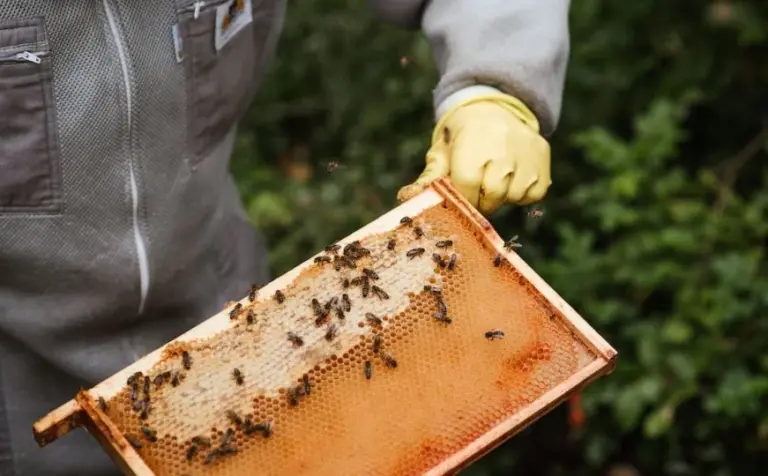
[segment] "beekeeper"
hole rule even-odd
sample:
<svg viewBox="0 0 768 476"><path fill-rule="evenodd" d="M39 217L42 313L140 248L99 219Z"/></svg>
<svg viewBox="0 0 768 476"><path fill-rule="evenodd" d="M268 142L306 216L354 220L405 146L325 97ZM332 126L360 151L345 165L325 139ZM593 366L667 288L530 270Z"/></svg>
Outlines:
<svg viewBox="0 0 768 476"><path fill-rule="evenodd" d="M95 384L218 311L223 302L243 296L251 283L268 281L264 242L248 221L228 168L238 120L244 115L274 51L283 21L286 0L172 1L105 0L95 1L12 0L0 2L0 476L104 475L114 472L112 464L84 432L75 432L41 451L32 439L32 422L69 398L80 388ZM369 0L376 14L403 27L421 27L430 41L441 76L433 94L437 120L423 175L399 193L405 199L439 176L448 175L465 196L487 214L506 202L525 204L541 199L550 185L550 155L546 139L557 123L568 51L567 0Z"/></svg>

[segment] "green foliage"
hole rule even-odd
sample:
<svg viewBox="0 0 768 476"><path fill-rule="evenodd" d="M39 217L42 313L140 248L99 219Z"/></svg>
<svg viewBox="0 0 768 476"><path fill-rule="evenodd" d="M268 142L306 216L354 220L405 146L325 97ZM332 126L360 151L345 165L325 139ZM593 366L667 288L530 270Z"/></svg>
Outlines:
<svg viewBox="0 0 768 476"><path fill-rule="evenodd" d="M571 17L572 51L561 126L553 138L553 182L541 221L527 218L521 209L508 207L491 218L502 235L521 234L522 256L620 352L617 370L585 390L586 429L578 433L567 428L562 407L467 470L467 475L536 474L602 474L614 462L630 463L646 475L755 475L768 454L768 122L768 13L762 1L617 2L584 0L573 2ZM329 243L366 224L394 206L396 190L419 174L432 126L431 91L437 79L425 40L417 33L400 31L373 20L361 1L319 0L292 4L278 54L248 118L242 124L233 165L250 215L269 240L273 273L280 274ZM324 170L331 160L342 165L332 175Z"/></svg>

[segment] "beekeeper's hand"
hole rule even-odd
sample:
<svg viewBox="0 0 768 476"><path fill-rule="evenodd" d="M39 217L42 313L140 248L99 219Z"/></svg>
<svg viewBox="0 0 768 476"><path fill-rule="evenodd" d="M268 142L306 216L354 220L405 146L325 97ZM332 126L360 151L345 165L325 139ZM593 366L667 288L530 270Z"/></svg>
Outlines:
<svg viewBox="0 0 768 476"><path fill-rule="evenodd" d="M461 101L440 116L433 134L431 147L426 156L426 168L415 182L400 189L397 196L400 202L410 199L422 191L435 179L448 176L455 187L483 214L490 214L506 202L522 205L533 203L542 199L551 183L550 174L550 149L548 143L539 133L539 124L535 116L520 100L500 92L491 92Z"/></svg>

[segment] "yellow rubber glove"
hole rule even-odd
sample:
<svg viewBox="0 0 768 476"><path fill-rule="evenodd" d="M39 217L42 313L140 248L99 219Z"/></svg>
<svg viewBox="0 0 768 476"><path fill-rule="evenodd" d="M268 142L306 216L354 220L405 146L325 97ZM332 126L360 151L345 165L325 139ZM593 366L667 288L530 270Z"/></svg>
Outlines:
<svg viewBox="0 0 768 476"><path fill-rule="evenodd" d="M426 156L426 168L415 182L400 189L397 198L401 203L421 193L432 181L448 175L456 188L483 214L490 214L506 202L522 205L533 203L542 199L551 183L550 172L550 146L539 133L539 123L531 111L519 100L506 94L498 93L474 97L458 104L441 117L434 130L431 147Z"/></svg>

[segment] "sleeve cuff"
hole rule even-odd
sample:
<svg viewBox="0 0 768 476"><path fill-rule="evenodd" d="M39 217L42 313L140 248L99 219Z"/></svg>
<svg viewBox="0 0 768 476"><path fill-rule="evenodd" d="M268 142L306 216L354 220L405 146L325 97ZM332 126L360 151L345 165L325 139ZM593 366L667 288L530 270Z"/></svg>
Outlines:
<svg viewBox="0 0 768 476"><path fill-rule="evenodd" d="M443 116L446 113L460 103L475 97L497 94L504 94L503 92L493 87L482 85L473 85L461 89L451 94L438 105L435 112L436 120L440 120Z"/></svg>

